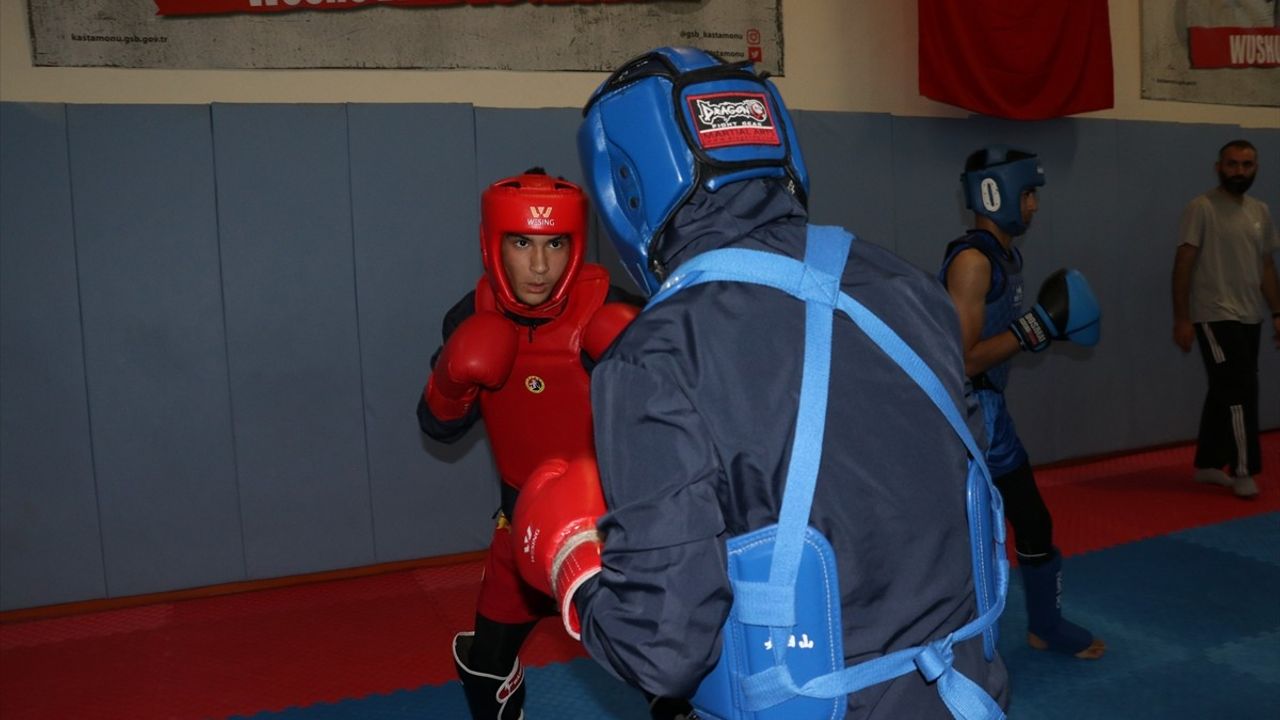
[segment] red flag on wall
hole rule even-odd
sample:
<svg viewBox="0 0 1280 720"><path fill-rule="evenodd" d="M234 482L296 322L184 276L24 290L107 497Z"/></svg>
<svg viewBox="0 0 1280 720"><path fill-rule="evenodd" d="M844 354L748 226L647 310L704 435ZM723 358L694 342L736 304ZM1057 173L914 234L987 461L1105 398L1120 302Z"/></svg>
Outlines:
<svg viewBox="0 0 1280 720"><path fill-rule="evenodd" d="M992 116L1024 120L1043 119L1114 107L1114 98L1108 0L918 0L919 49L919 90L926 97Z"/></svg>

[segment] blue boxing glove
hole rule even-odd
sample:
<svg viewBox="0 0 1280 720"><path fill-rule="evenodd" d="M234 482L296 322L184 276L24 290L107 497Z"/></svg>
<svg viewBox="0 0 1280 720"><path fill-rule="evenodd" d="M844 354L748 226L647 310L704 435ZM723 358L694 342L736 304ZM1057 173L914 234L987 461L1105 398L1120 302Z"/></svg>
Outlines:
<svg viewBox="0 0 1280 720"><path fill-rule="evenodd" d="M1100 310L1096 298L1083 275L1074 269L1060 269L1049 276L1041 286L1035 306L1010 326L1022 349L1037 352L1046 349L1052 340L1066 340L1084 346L1093 346L1100 340Z"/></svg>

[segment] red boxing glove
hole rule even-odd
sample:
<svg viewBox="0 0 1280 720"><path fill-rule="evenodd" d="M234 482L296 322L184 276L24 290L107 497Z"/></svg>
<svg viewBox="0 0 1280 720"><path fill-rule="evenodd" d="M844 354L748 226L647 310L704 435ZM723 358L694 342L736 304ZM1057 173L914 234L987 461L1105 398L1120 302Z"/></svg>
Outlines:
<svg viewBox="0 0 1280 720"><path fill-rule="evenodd" d="M597 310L583 330L581 345L583 349L593 361L598 360L625 328L640 313L640 308L627 303L615 302L605 304Z"/></svg>
<svg viewBox="0 0 1280 720"><path fill-rule="evenodd" d="M498 313L481 311L464 320L450 336L439 356L423 395L431 412L440 420L456 420L467 413L481 388L497 389L505 382L514 364L518 345L518 327Z"/></svg>
<svg viewBox="0 0 1280 720"><path fill-rule="evenodd" d="M575 639L580 639L580 623L572 597L582 583L601 571L600 542L596 529L596 519L606 512L596 462L592 457L569 461L557 459L546 461L536 468L522 488L514 511L513 538L521 551L517 561L522 578L536 589L555 598L566 630Z"/></svg>

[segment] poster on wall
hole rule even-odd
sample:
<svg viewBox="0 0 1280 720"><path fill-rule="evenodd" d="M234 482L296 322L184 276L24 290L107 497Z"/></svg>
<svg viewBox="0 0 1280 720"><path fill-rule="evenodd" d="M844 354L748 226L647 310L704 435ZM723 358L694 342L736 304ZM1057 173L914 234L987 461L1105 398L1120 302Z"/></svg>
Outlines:
<svg viewBox="0 0 1280 720"><path fill-rule="evenodd" d="M1142 65L1141 95L1146 99L1251 106L1280 106L1280 0L1236 0L1232 2L1202 2L1194 0L1143 0L1141 7Z"/></svg>
<svg viewBox="0 0 1280 720"><path fill-rule="evenodd" d="M696 45L732 61L749 59L771 74L784 74L780 0L326 0L28 0L34 66L214 69L321 68L404 68L557 71L610 71L637 54L663 45Z"/></svg>

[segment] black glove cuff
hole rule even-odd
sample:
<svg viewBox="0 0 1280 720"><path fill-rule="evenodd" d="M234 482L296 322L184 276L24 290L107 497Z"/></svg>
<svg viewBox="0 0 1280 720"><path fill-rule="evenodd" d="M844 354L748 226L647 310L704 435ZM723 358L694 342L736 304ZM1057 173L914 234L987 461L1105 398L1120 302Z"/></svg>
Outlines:
<svg viewBox="0 0 1280 720"><path fill-rule="evenodd" d="M1034 352L1039 352L1047 348L1050 343L1050 338L1045 327L1034 311L1029 311L1015 321L1010 327L1023 350Z"/></svg>

